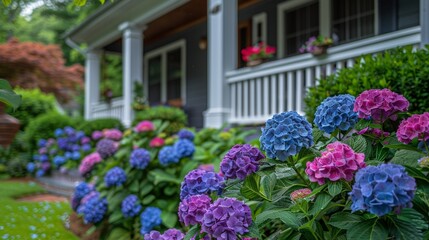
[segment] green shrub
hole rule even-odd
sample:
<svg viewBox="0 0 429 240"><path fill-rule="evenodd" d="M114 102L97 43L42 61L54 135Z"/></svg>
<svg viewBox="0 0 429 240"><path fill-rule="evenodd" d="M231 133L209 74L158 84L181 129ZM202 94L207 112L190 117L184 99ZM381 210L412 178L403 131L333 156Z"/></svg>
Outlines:
<svg viewBox="0 0 429 240"><path fill-rule="evenodd" d="M14 111L12 109L8 110L9 114L20 120L21 125L21 129L25 129L25 128L32 120L40 115L45 114L49 112L55 111L56 107L56 102L55 97L51 94L46 94L42 92L38 89L15 89L16 93L22 96L22 102L19 108Z"/></svg>
<svg viewBox="0 0 429 240"><path fill-rule="evenodd" d="M76 125L76 120L73 119L66 115L62 115L57 113L49 113L40 116L35 119L30 123L26 129L24 139L28 145L30 150L35 150L37 147L37 143L39 139L46 139L54 137L54 133L55 129L64 127L68 126L72 126L72 127Z"/></svg>
<svg viewBox="0 0 429 240"><path fill-rule="evenodd" d="M21 158L16 158L8 162L7 169L7 173L12 177L21 177L25 176L27 172L26 167L27 162L25 159Z"/></svg>
<svg viewBox="0 0 429 240"><path fill-rule="evenodd" d="M413 52L411 47L393 49L373 56L369 55L362 57L364 61L360 64L356 64L351 68L344 68L338 74L329 76L325 79L321 79L319 86L310 88L308 93L305 99L306 107L305 111L308 119L312 122L317 106L327 97L347 93L355 96L367 89L382 88L388 88L395 92L402 94L410 101L410 112L425 111L429 111L429 68L427 67L429 63L429 52L425 49L421 49ZM362 62L358 58L355 62Z"/></svg>
<svg viewBox="0 0 429 240"><path fill-rule="evenodd" d="M156 120L169 121L169 126L164 130L168 134L172 134L177 132L181 129L187 125L187 117L183 110L179 109L180 108L161 106L153 107L137 113L133 124L134 125L143 120L152 120L150 121Z"/></svg>
<svg viewBox="0 0 429 240"><path fill-rule="evenodd" d="M121 121L115 118L99 118L101 119L96 119L83 122L82 124L78 125L77 129L80 130L84 131L86 135L90 135L93 131L107 129L116 128L122 130L124 129L124 127L121 122Z"/></svg>

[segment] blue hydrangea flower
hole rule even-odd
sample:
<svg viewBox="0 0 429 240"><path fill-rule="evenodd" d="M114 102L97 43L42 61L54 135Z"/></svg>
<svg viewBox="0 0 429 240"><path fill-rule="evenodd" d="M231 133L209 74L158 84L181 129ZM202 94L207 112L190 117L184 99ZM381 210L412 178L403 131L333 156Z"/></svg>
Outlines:
<svg viewBox="0 0 429 240"><path fill-rule="evenodd" d="M262 134L260 138L261 145L261 149L264 150L269 158L276 158L282 161L286 160L290 156L296 155L303 148L307 148L313 145L313 141L311 124L303 117L296 112L291 111L273 115L273 117L266 122L265 128L262 128Z"/></svg>
<svg viewBox="0 0 429 240"><path fill-rule="evenodd" d="M26 168L29 173L33 173L36 167L36 166L33 162L29 162L26 167Z"/></svg>
<svg viewBox="0 0 429 240"><path fill-rule="evenodd" d="M41 148L46 146L47 142L48 141L44 139L40 139L38 142L38 146Z"/></svg>
<svg viewBox="0 0 429 240"><path fill-rule="evenodd" d="M326 98L318 107L316 111L315 116L314 122L319 129L329 134L335 131L337 128L343 131L346 131L352 128L356 124L358 120L357 113L353 111L355 101L355 97L351 95L347 94L340 95Z"/></svg>
<svg viewBox="0 0 429 240"><path fill-rule="evenodd" d="M64 128L64 132L68 135L72 135L75 134L75 129L69 126L68 126Z"/></svg>
<svg viewBox="0 0 429 240"><path fill-rule="evenodd" d="M394 164L382 164L378 166L369 166L361 169L356 173L355 182L352 190L349 194L353 202L351 208L353 212L360 210L368 211L379 216L382 216L393 211L398 212L403 208L407 208L412 207L412 202L416 189L416 180L408 175L403 166Z"/></svg>
<svg viewBox="0 0 429 240"><path fill-rule="evenodd" d="M126 174L124 170L122 168L118 167L114 167L107 172L104 178L105 183L107 187L115 186L119 186L126 182Z"/></svg>
<svg viewBox="0 0 429 240"><path fill-rule="evenodd" d="M35 161L39 161L40 159L40 155L36 154L33 155L33 160Z"/></svg>
<svg viewBox="0 0 429 240"><path fill-rule="evenodd" d="M174 145L174 149L176 153L176 154L180 159L186 157L192 157L193 154L195 150L195 148L194 143L187 139L179 139Z"/></svg>
<svg viewBox="0 0 429 240"><path fill-rule="evenodd" d="M84 144L83 146L82 144L81 150L85 152L88 152L92 150L92 148L90 144Z"/></svg>
<svg viewBox="0 0 429 240"><path fill-rule="evenodd" d="M140 212L142 208L143 207L139 204L138 199L136 195L131 194L122 201L121 208L122 212L125 217L132 217L137 216Z"/></svg>
<svg viewBox="0 0 429 240"><path fill-rule="evenodd" d="M101 221L106 213L108 204L106 198L100 198L100 196L98 192L95 194L91 194L87 197L84 198L85 201L81 200L85 203L82 203L78 210L79 213L83 215L84 221L86 223L97 223Z"/></svg>
<svg viewBox="0 0 429 240"><path fill-rule="evenodd" d="M73 152L65 152L64 156L66 157L64 158L71 159L72 159L73 154L71 153Z"/></svg>
<svg viewBox="0 0 429 240"><path fill-rule="evenodd" d="M73 161L74 160L80 160L81 157L80 152L76 151L74 152L73 152L71 157Z"/></svg>
<svg viewBox="0 0 429 240"><path fill-rule="evenodd" d="M42 169L38 169L36 172L36 177L41 177L45 175L45 171Z"/></svg>
<svg viewBox="0 0 429 240"><path fill-rule="evenodd" d="M184 180L181 184L180 200L182 200L190 196L194 195L207 194L214 192L221 194L224 187L224 179L218 174L214 172L202 170L203 169L196 169L191 171L185 176Z"/></svg>
<svg viewBox="0 0 429 240"><path fill-rule="evenodd" d="M142 170L146 168L149 163L151 159L150 153L146 150L142 148L139 148L132 151L130 158L130 163L132 167L138 169Z"/></svg>
<svg viewBox="0 0 429 240"><path fill-rule="evenodd" d="M44 154L39 156L39 161L41 162L45 162L49 161L49 159L48 155Z"/></svg>
<svg viewBox="0 0 429 240"><path fill-rule="evenodd" d="M160 164L165 166L170 164L177 163L178 163L180 159L179 158L173 146L164 146L160 151L158 156Z"/></svg>
<svg viewBox="0 0 429 240"><path fill-rule="evenodd" d="M65 157L61 156L55 156L53 160L53 161L55 165L56 166L58 167L64 164L67 160Z"/></svg>
<svg viewBox="0 0 429 240"><path fill-rule="evenodd" d="M194 133L186 129L183 129L179 131L177 135L178 135L179 139L187 139L191 141L193 141L195 136L194 137Z"/></svg>
<svg viewBox="0 0 429 240"><path fill-rule="evenodd" d="M76 184L74 195L75 196L79 199L81 199L94 190L94 186L85 182L80 182L77 186Z"/></svg>
<svg viewBox="0 0 429 240"><path fill-rule="evenodd" d="M153 228L160 225L162 221L161 218L161 211L159 208L153 207L147 207L142 213L140 216L141 224L141 228L140 233L143 235L150 232Z"/></svg>
<svg viewBox="0 0 429 240"><path fill-rule="evenodd" d="M55 137L59 137L63 135L64 133L63 129L59 128L57 129L56 129L54 133Z"/></svg>

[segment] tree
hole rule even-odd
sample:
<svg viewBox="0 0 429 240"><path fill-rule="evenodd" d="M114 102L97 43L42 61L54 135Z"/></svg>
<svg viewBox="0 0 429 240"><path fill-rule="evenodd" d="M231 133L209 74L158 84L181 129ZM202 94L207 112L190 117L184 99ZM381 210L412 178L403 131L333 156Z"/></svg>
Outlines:
<svg viewBox="0 0 429 240"><path fill-rule="evenodd" d="M65 63L61 49L58 45L45 45L40 43L26 42L20 42L16 39L12 39L4 44L0 44L0 78L4 78L9 80L13 86L19 86L22 88L39 88L44 92L49 93L53 93L60 101L65 102L78 90L83 87L83 66L76 64L69 67L64 65Z"/></svg>

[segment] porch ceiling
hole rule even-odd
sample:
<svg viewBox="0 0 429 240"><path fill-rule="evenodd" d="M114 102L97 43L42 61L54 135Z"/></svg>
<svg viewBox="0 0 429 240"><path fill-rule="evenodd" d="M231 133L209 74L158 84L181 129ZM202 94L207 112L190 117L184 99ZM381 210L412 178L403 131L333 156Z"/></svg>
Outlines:
<svg viewBox="0 0 429 240"><path fill-rule="evenodd" d="M126 22L142 26L164 14L180 6L189 1L190 0L124 0L120 1L116 1L113 3L107 3L82 23L66 33L64 36L79 44L86 43L91 48L95 48L104 46L121 37L120 25Z"/></svg>

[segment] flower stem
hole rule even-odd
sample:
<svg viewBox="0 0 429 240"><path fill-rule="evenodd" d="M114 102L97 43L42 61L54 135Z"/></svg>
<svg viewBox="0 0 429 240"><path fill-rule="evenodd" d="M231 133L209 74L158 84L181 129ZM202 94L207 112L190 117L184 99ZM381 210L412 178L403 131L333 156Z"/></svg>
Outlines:
<svg viewBox="0 0 429 240"><path fill-rule="evenodd" d="M294 171L295 171L297 175L304 183L308 188L309 186L309 184L305 179L300 173L296 167L294 162L292 166L291 166Z"/></svg>

